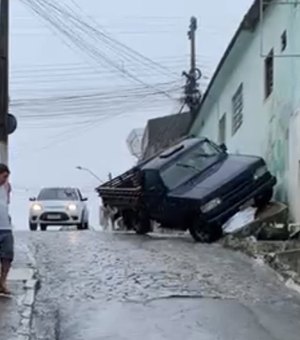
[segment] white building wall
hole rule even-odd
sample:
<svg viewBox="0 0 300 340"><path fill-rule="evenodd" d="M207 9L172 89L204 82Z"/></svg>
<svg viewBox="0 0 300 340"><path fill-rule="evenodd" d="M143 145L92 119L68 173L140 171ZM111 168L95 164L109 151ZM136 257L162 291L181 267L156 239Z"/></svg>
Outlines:
<svg viewBox="0 0 300 340"><path fill-rule="evenodd" d="M226 143L230 152L259 155L266 159L272 172L277 176L278 182L276 193L277 198L284 201L289 201L292 215L296 220L300 221L300 121L297 115L300 111L300 56L284 57L284 55L300 55L300 39L296 37L300 29L300 5L277 5L272 5L265 15L262 26L257 26L254 32L246 31L242 33L240 46L235 46L227 59L212 88L201 110L199 117L191 131L201 136L206 136L217 142L219 132L218 121L225 112L227 117L226 136ZM243 124L232 137L232 98L241 83L244 87L244 99ZM265 100L264 65L265 59L261 54L267 55L274 48L274 90L270 97ZM287 49L281 53L281 35L286 29L288 38ZM263 43L263 49L261 52L261 36Z"/></svg>

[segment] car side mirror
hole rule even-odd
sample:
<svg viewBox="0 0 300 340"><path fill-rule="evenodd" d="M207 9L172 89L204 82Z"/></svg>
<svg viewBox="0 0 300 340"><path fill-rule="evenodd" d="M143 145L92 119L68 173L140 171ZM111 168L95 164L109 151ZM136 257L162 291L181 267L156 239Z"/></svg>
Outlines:
<svg viewBox="0 0 300 340"><path fill-rule="evenodd" d="M29 197L29 201L33 202L37 200L36 199L35 197L31 197L30 199Z"/></svg>
<svg viewBox="0 0 300 340"><path fill-rule="evenodd" d="M82 198L82 201L86 202L87 200L88 202L88 198L84 197L86 198Z"/></svg>
<svg viewBox="0 0 300 340"><path fill-rule="evenodd" d="M224 152L227 152L227 145L226 147L225 143L223 143L220 145L220 149Z"/></svg>

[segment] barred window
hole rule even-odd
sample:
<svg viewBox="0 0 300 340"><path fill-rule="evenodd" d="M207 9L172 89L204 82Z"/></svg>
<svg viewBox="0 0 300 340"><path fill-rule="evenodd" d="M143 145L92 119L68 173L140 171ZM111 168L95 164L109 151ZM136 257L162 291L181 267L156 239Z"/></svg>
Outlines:
<svg viewBox="0 0 300 340"><path fill-rule="evenodd" d="M267 57L266 56L265 63L265 97L266 99L270 96L273 91L274 83L274 53L273 49L272 49Z"/></svg>
<svg viewBox="0 0 300 340"><path fill-rule="evenodd" d="M243 122L243 96L243 83L242 83L234 95L232 99L232 135L234 135L238 130L241 126Z"/></svg>

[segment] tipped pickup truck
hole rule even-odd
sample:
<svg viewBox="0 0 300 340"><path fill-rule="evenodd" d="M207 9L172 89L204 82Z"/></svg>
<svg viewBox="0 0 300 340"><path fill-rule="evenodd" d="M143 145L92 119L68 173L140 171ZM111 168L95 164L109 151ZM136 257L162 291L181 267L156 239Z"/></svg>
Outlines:
<svg viewBox="0 0 300 340"><path fill-rule="evenodd" d="M222 236L222 225L243 207L250 202L260 208L268 204L273 195L273 188L276 183L276 178L269 172L264 160L260 157L228 154L225 145L219 146L205 138L201 139L192 138L185 140L166 150L159 155L138 165L125 173L100 186L96 190L102 199L104 206L109 206L118 210L128 230L134 230L140 234L145 234L151 231L152 221L159 223L161 227L183 231L188 230L194 239L201 242L214 242Z"/></svg>

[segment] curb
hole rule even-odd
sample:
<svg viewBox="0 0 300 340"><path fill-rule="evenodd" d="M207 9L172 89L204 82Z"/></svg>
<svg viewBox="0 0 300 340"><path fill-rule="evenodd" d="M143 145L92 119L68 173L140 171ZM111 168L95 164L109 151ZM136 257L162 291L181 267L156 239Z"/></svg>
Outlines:
<svg viewBox="0 0 300 340"><path fill-rule="evenodd" d="M35 300L35 296L38 286L38 280L34 278L35 276L35 271L33 275L30 279L23 281L23 285L24 293L21 297L18 302L19 307L20 321L19 327L17 329L17 340L30 340L32 320L33 318L33 309Z"/></svg>
<svg viewBox="0 0 300 340"><path fill-rule="evenodd" d="M12 269L10 275L9 280L18 284L22 290L22 294L17 298L18 312L20 316L20 322L16 330L16 340L30 340L31 336L31 330L33 315L33 311L36 293L39 287L39 281L37 277L36 263L34 258L28 248L26 246L25 252L28 259L28 263L23 263L23 266L18 266Z"/></svg>

